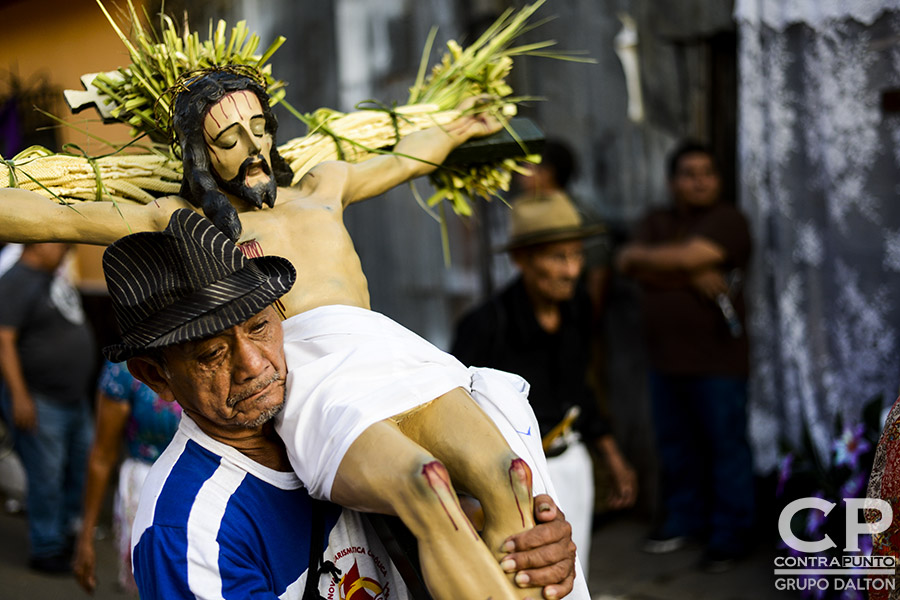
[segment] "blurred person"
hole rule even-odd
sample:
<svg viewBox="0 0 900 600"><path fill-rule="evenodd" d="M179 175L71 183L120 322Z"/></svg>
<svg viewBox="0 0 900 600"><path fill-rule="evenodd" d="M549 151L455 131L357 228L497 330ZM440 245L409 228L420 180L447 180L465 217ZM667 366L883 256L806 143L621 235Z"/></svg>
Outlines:
<svg viewBox="0 0 900 600"><path fill-rule="evenodd" d="M540 162L527 165L524 172L516 172L514 175L517 193L516 199L548 197L558 193L563 193L572 197L569 187L572 180L578 175L579 165L573 150L568 142L560 139L548 138L542 148L540 154L541 158ZM601 232L584 240L586 264L583 274L585 285L593 304L595 324L598 324L605 300L611 265L606 236ZM575 203L587 224L599 223L601 219L588 211L586 206L580 205L575 197Z"/></svg>
<svg viewBox="0 0 900 600"><path fill-rule="evenodd" d="M451 352L464 363L516 373L530 382L529 401L536 415L547 456L550 475L558 494L559 504L572 524L578 555L582 565L588 565L595 494L590 448L603 458L611 473L613 486L609 493L608 506L615 509L631 506L636 499L637 483L635 472L620 452L606 420L598 415L596 396L587 384L592 348L592 307L586 293L579 285L584 265L584 239L601 231L600 226L585 226L573 204L565 194L556 190L551 196L523 197L513 203L509 241L506 246L520 275L507 287L463 317L457 326ZM573 423L576 412L581 414Z"/></svg>
<svg viewBox="0 0 900 600"><path fill-rule="evenodd" d="M722 570L747 553L754 513L754 488L751 451L746 436L748 342L744 327L745 310L739 281L752 249L747 220L733 204L721 201L721 182L714 157L707 147L688 140L677 147L669 157L667 176L672 205L650 211L642 220L632 242L623 247L615 262L622 272L635 278L642 285L642 311L651 366L650 389L660 466L663 518L645 542L644 551L658 554L677 550L693 538L706 541L703 563L710 571Z"/></svg>
<svg viewBox="0 0 900 600"><path fill-rule="evenodd" d="M515 177L519 194L523 197L529 197L546 196L556 192L567 192L569 183L577 174L578 170L577 162L569 144L561 140L547 139L541 149L540 154L541 158L540 162L526 165L524 173L516 172Z"/></svg>
<svg viewBox="0 0 900 600"><path fill-rule="evenodd" d="M22 253L22 244L14 243L6 243L0 249L0 275L4 274L11 267L18 261Z"/></svg>
<svg viewBox="0 0 900 600"><path fill-rule="evenodd" d="M131 532L143 483L152 465L172 439L177 430L181 412L180 404L162 401L151 389L131 375L125 363L113 363L106 361L100 374L96 402L95 437L89 456L81 530L76 542L73 569L80 585L88 592L93 592L96 587L95 529L112 472L118 462L123 439L128 453L118 470L118 484L113 508L115 543L118 559L118 584L122 590L137 595L131 564Z"/></svg>
<svg viewBox="0 0 900 600"><path fill-rule="evenodd" d="M72 543L80 514L86 459L92 433L89 399L89 381L94 371L95 341L86 320L78 293L64 278L56 274L70 248L67 243L25 244L19 259L0 279L0 371L4 384L0 400L6 421L14 426L15 447L22 461L27 477L26 509L28 516L30 568L45 573L64 573L70 570Z"/></svg>

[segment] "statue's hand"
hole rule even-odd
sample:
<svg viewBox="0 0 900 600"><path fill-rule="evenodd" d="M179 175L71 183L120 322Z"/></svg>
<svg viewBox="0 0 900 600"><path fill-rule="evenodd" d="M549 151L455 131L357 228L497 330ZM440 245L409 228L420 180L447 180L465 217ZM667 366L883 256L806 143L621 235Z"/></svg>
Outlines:
<svg viewBox="0 0 900 600"><path fill-rule="evenodd" d="M486 96L467 97L455 108L461 115L453 124L458 131L458 135L467 138L487 136L498 131L503 127L501 120L488 108L490 97Z"/></svg>
<svg viewBox="0 0 900 600"><path fill-rule="evenodd" d="M560 599L572 591L575 577L575 545L571 537L571 527L551 497L541 493L534 498L536 525L533 529L509 537L502 548L507 552L500 563L506 572L516 572L515 582L522 587L543 587L543 595L546 600Z"/></svg>

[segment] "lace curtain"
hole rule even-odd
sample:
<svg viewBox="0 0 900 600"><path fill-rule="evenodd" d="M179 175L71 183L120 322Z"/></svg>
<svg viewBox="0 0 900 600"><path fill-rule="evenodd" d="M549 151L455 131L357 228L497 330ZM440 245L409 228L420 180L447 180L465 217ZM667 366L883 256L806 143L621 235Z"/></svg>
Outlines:
<svg viewBox="0 0 900 600"><path fill-rule="evenodd" d="M769 471L777 462L777 439L798 443L805 428L821 457L827 455L833 442L835 417L840 414L848 424L860 421L861 407L878 395L888 407L897 395L900 370L900 114L882 109L883 92L900 88L900 1L824 1L738 0L735 11L739 27L740 115L739 137L740 203L751 221L756 247L748 290L754 347L751 386L751 432L759 471Z"/></svg>

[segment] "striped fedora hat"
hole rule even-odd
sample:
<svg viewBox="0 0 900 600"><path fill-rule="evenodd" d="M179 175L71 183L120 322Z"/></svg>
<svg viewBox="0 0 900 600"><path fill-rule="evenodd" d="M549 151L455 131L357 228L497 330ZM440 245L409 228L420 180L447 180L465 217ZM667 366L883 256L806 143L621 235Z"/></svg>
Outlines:
<svg viewBox="0 0 900 600"><path fill-rule="evenodd" d="M102 349L106 358L114 362L126 360L147 350L212 336L248 319L285 294L291 287L297 275L289 260L274 256L247 259L240 249L204 217L188 209L179 209L173 213L166 229L160 232L143 232L125 236L108 247L103 256L103 268L123 342Z"/></svg>

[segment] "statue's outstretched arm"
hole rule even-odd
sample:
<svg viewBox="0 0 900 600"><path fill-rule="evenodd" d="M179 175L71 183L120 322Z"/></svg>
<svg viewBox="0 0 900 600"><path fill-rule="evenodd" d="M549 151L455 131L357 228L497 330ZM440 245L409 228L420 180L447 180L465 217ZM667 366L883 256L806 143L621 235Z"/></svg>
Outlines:
<svg viewBox="0 0 900 600"><path fill-rule="evenodd" d="M444 161L451 151L470 138L488 135L501 129L501 123L486 113L466 113L445 126L436 126L407 135L395 147L393 153L379 156L351 165L344 190L343 199L344 206L381 194L406 181L428 174Z"/></svg>
<svg viewBox="0 0 900 600"><path fill-rule="evenodd" d="M166 197L145 205L136 203L95 201L73 202L67 205L63 205L34 192L15 188L0 188L0 242L32 243L53 241L107 245L128 234L140 231L158 231L164 229L172 212L178 207L189 207L187 202L177 197Z"/></svg>

